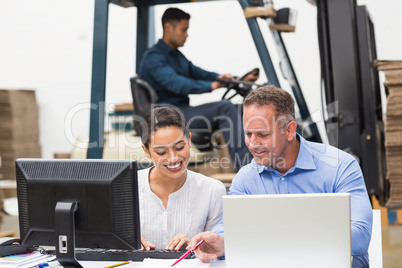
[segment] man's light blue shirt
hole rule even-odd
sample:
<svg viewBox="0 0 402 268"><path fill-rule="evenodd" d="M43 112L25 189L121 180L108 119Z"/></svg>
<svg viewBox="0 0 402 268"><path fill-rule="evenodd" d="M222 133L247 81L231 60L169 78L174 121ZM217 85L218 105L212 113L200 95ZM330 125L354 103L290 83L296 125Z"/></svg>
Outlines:
<svg viewBox="0 0 402 268"><path fill-rule="evenodd" d="M353 267L368 267L368 256L367 252L371 237L372 221L372 210L362 173L359 165L355 158L343 151L329 145L307 141L297 133L297 138L300 142L300 148L295 165L291 168L283 175L274 169L256 164L254 160L249 164L241 168L233 180L230 189L229 194L233 195L254 194L286 194L309 193L351 193L351 223L352 243ZM223 220L212 231L224 237Z"/></svg>

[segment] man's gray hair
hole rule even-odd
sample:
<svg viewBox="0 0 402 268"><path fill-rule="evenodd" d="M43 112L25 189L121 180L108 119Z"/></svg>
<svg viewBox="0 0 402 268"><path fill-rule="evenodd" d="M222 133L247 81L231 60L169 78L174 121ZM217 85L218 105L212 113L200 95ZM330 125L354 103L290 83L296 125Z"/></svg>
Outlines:
<svg viewBox="0 0 402 268"><path fill-rule="evenodd" d="M293 97L288 92L273 85L268 85L259 88L250 92L250 93L245 99L243 105L244 109L248 106L253 105L264 106L271 105L275 107L275 115L276 121L280 123L280 129L283 130L290 121L295 121L295 109L294 107L295 103Z"/></svg>

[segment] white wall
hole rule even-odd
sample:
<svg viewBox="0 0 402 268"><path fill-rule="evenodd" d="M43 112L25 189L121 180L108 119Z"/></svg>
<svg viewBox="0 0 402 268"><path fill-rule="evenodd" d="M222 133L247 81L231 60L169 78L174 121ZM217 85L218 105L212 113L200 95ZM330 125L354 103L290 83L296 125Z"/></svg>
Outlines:
<svg viewBox="0 0 402 268"><path fill-rule="evenodd" d="M44 157L52 157L54 152L71 152L74 137L89 134L89 109L91 83L94 0L72 0L66 1L44 0L0 0L0 88L13 89L35 89L40 112L40 141ZM201 67L218 72L240 75L256 67L261 67L259 60L239 4L235 1L219 1L178 5L191 14L189 38L182 51L188 58ZM135 33L136 9L110 5L106 102L109 112L115 103L131 102L129 80L135 73ZM316 8L303 0L275 0L276 9L287 6L298 10L298 16L296 33L283 35L300 83L312 113L320 109L319 82L320 72L316 26ZM402 1L394 0L361 0L357 3L367 5L375 25L378 59L402 59L402 37L400 33ZM191 98L191 104L197 104L219 99L224 92L220 90L212 94L205 94L198 98ZM167 6L162 6L155 9L158 38L161 34L159 18ZM278 60L267 30L265 31L273 60ZM258 82L264 83L266 79L263 74ZM281 85L286 88L286 83L282 78Z"/></svg>

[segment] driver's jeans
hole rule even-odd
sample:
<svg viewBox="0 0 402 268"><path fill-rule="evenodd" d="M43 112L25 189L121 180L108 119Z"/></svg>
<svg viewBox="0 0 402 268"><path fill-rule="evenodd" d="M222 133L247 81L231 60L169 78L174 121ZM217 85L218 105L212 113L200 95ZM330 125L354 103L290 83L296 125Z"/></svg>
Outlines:
<svg viewBox="0 0 402 268"><path fill-rule="evenodd" d="M228 150L234 164L238 170L243 166L251 162L252 156L245 144L243 127L242 122L242 105L235 105L227 100L221 100L223 101L214 102L192 107L180 108L192 133L196 131L201 132L212 132L212 141L218 133L221 132L226 144L220 146L228 146Z"/></svg>

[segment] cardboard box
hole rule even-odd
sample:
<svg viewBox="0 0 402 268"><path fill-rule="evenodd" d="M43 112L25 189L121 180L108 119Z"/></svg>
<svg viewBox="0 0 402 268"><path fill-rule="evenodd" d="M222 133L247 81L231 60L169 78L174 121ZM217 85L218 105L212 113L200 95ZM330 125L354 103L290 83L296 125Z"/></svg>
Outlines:
<svg viewBox="0 0 402 268"><path fill-rule="evenodd" d="M2 163L0 167L0 172L3 176L3 179L15 179L15 161L17 158L34 157L41 157L41 149L39 143L39 124L38 109L36 101L35 91L31 90L6 90L0 89L0 155L2 159Z"/></svg>
<svg viewBox="0 0 402 268"><path fill-rule="evenodd" d="M12 142L10 143L19 142L17 143L26 142L39 142L38 108L36 101L35 92L31 90L0 90L0 142Z"/></svg>
<svg viewBox="0 0 402 268"><path fill-rule="evenodd" d="M2 157L2 165L0 169L0 172L4 175L4 179L15 179L15 160L19 158L41 158L41 148L38 142L27 143L23 143L17 144L18 143L11 144L7 146L0 142L0 150Z"/></svg>
<svg viewBox="0 0 402 268"><path fill-rule="evenodd" d="M390 197L386 205L387 209L395 209L402 208L402 167L400 163L402 162L402 61L376 61L375 64L378 68L380 70L384 71L386 81L384 84L388 92L387 101L387 108L384 127L387 171L387 179L390 185Z"/></svg>
<svg viewBox="0 0 402 268"><path fill-rule="evenodd" d="M8 181L2 180L4 181L0 181L0 225L2 225L4 216L3 210L4 208L4 199L17 196L16 187L16 182L14 181ZM2 237L5 235L0 234L0 237Z"/></svg>

